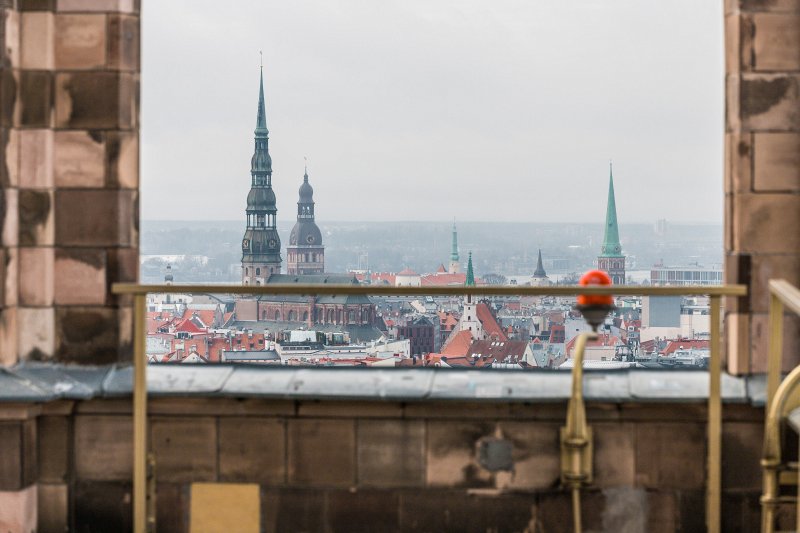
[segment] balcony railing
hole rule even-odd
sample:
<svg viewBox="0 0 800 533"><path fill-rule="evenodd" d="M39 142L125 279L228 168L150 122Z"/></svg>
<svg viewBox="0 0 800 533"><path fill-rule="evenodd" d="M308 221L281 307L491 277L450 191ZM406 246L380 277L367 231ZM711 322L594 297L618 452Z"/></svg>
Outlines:
<svg viewBox="0 0 800 533"><path fill-rule="evenodd" d="M177 292L186 293L251 295L320 295L429 296L576 296L580 294L592 295L637 296L710 296L710 352L707 436L708 440L707 461L706 519L708 532L719 533L721 525L721 450L722 429L721 380L722 365L721 346L721 300L723 296L739 297L747 294L747 288L742 285L659 287L621 286L558 286L538 287L516 286L483 286L477 287L455 286L398 287L362 285L318 284L276 284L259 286L181 285L158 285L114 284L113 293L121 295L132 295L134 300L134 375L133 410L134 436L133 511L135 533L145 533L154 521L153 502L148 502L148 458L146 442L147 404L146 376L147 360L145 351L146 339L146 298L148 294ZM574 382L571 402L583 403L581 385ZM580 515L576 499L575 530L580 530Z"/></svg>

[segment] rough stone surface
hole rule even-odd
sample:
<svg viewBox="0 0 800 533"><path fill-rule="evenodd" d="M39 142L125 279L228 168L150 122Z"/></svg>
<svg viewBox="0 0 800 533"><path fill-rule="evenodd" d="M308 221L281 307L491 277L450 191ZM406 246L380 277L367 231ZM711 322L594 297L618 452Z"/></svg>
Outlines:
<svg viewBox="0 0 800 533"><path fill-rule="evenodd" d="M219 422L219 475L222 482L257 482L270 485L286 483L286 455L285 444L286 438L285 423L274 419L249 417L222 418Z"/></svg>
<svg viewBox="0 0 800 533"><path fill-rule="evenodd" d="M75 471L78 479L106 481L119 480L130 480L132 476L132 445L133 431L132 418L128 416L99 416L83 415L75 418L74 427Z"/></svg>
<svg viewBox="0 0 800 533"><path fill-rule="evenodd" d="M151 442L158 470L158 479L164 482L182 482L215 481L217 476L217 435L216 420L208 417L198 417L196 418L156 418L151 425Z"/></svg>
<svg viewBox="0 0 800 533"><path fill-rule="evenodd" d="M425 424L421 421L389 420L359 420L357 426L357 445L358 481L360 485L389 487L396 486L422 486L425 481Z"/></svg>
<svg viewBox="0 0 800 533"><path fill-rule="evenodd" d="M299 419L288 421L288 482L293 485L338 486L349 487L355 483L355 429L353 420L343 419Z"/></svg>

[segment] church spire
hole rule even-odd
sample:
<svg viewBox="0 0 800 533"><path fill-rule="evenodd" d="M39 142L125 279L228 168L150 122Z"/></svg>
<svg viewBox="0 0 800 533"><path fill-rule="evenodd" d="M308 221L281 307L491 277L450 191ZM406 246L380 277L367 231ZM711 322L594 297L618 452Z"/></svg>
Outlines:
<svg viewBox="0 0 800 533"><path fill-rule="evenodd" d="M543 265L542 258L541 249L539 249L538 254L537 266L534 273L534 277L543 278L547 277Z"/></svg>
<svg viewBox="0 0 800 533"><path fill-rule="evenodd" d="M266 136L269 133L267 128L266 119L264 96L263 71L263 64L260 71L260 81L259 96L256 128L254 133L258 136L262 135Z"/></svg>
<svg viewBox="0 0 800 533"><path fill-rule="evenodd" d="M471 287L475 287L475 281L473 269L472 256L472 251L469 252L468 261L467 272L466 277L465 286Z"/></svg>
<svg viewBox="0 0 800 533"><path fill-rule="evenodd" d="M604 239L601 250L601 255L608 257L616 257L621 256L621 245L619 239L619 234L615 201L613 178L613 173L611 163L609 163L609 185Z"/></svg>
<svg viewBox="0 0 800 533"><path fill-rule="evenodd" d="M455 222L454 220L452 231L452 238L451 257L451 261L459 262L459 258L457 238L457 231Z"/></svg>

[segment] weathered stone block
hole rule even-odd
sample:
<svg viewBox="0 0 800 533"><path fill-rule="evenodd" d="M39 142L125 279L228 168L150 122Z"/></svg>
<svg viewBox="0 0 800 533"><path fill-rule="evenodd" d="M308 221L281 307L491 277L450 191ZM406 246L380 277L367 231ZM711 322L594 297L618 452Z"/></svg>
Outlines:
<svg viewBox="0 0 800 533"><path fill-rule="evenodd" d="M750 291L750 311L758 313L764 313L768 311L770 302L769 283L770 279L785 279L796 286L800 286L800 253L796 255L772 254L756 254L752 256L752 271Z"/></svg>
<svg viewBox="0 0 800 533"><path fill-rule="evenodd" d="M19 231L19 246L45 246L52 245L54 240L53 191L20 189L18 195Z"/></svg>
<svg viewBox="0 0 800 533"><path fill-rule="evenodd" d="M325 493L319 490L277 489L270 489L262 491L262 528L265 533L273 533L295 531L325 531Z"/></svg>
<svg viewBox="0 0 800 533"><path fill-rule="evenodd" d="M2 216L0 234L2 240L1 245L7 249L18 246L19 240L19 228L18 189L6 189L0 194L4 203L5 212Z"/></svg>
<svg viewBox="0 0 800 533"><path fill-rule="evenodd" d="M288 421L288 481L292 485L340 486L349 487L355 483L355 427L353 419L297 419Z"/></svg>
<svg viewBox="0 0 800 533"><path fill-rule="evenodd" d="M723 352L726 358L726 370L730 373L736 375L748 374L750 369L749 336L750 338L749 314L745 313L727 313L725 319L725 329L724 348Z"/></svg>
<svg viewBox="0 0 800 533"><path fill-rule="evenodd" d="M536 423L503 421L498 424L503 438L512 442L513 473L508 486L513 489L534 489L551 487L559 479L560 471L559 440L559 425L544 422Z"/></svg>
<svg viewBox="0 0 800 533"><path fill-rule="evenodd" d="M132 0L57 0L57 10L61 12L122 12L129 13L137 10L137 4Z"/></svg>
<svg viewBox="0 0 800 533"><path fill-rule="evenodd" d="M420 486L425 484L425 426L422 420L370 420L360 419L357 424L357 445L358 485L387 487L406 486Z"/></svg>
<svg viewBox="0 0 800 533"><path fill-rule="evenodd" d="M154 418L151 424L151 446L155 455L158 479L164 482L184 482L215 481L217 476L217 432L215 419L207 417L195 418Z"/></svg>
<svg viewBox="0 0 800 533"><path fill-rule="evenodd" d="M19 271L18 275L19 293L19 304L26 306L50 306L53 302L54 256L53 247L24 247L19 249Z"/></svg>
<svg viewBox="0 0 800 533"><path fill-rule="evenodd" d="M763 423L750 423L726 422L723 426L722 469L722 485L724 490L750 490L757 491L761 490L762 476L760 462L763 449Z"/></svg>
<svg viewBox="0 0 800 533"><path fill-rule="evenodd" d="M156 506L156 531L160 531L180 533L188 533L189 511L189 503L188 486L183 484L163 483L159 483L156 488L157 505Z"/></svg>
<svg viewBox="0 0 800 533"><path fill-rule="evenodd" d="M136 189L139 185L139 140L138 133L130 132L108 132L107 136L106 167L108 171L108 187L128 189Z"/></svg>
<svg viewBox="0 0 800 533"><path fill-rule="evenodd" d="M73 454L76 478L80 479L104 481L132 480L132 454L133 426L131 417L119 415L106 416L82 415L74 417L74 439Z"/></svg>
<svg viewBox="0 0 800 533"><path fill-rule="evenodd" d="M4 278L2 283L0 283L0 290L3 294L3 301L5 306L9 307L16 306L18 302L18 295L17 291L18 287L19 247L5 248L3 255L4 264L2 269Z"/></svg>
<svg viewBox="0 0 800 533"><path fill-rule="evenodd" d="M56 356L59 361L86 364L107 364L121 361L126 359L125 354L129 353L130 347L121 343L120 334L119 312L115 309L97 306L85 307L56 307Z"/></svg>
<svg viewBox="0 0 800 533"><path fill-rule="evenodd" d="M738 8L744 11L769 12L796 13L800 12L800 0L729 0Z"/></svg>
<svg viewBox="0 0 800 533"><path fill-rule="evenodd" d="M353 492L341 491L333 491L328 494L327 516L327 529L334 531L345 531L353 533L394 532L399 531L399 496L395 493L382 491L378 492L360 490Z"/></svg>
<svg viewBox="0 0 800 533"><path fill-rule="evenodd" d="M592 423L594 442L594 484L602 488L623 486L632 487L635 483L635 429L633 424L625 423L620 424L612 423L607 424L599 423Z"/></svg>
<svg viewBox="0 0 800 533"><path fill-rule="evenodd" d="M429 485L440 486L458 486L481 487L491 486L493 480L491 473L479 466L476 460L476 449L478 442L481 438L494 435L495 429L494 424L483 422L443 421L428 422L427 429L428 438L427 461L427 481Z"/></svg>
<svg viewBox="0 0 800 533"><path fill-rule="evenodd" d="M66 481L69 472L70 440L70 418L63 416L39 416L37 420L37 446L38 479L40 483L62 483Z"/></svg>
<svg viewBox="0 0 800 533"><path fill-rule="evenodd" d="M750 371L754 373L767 372L770 340L768 314L762 313L752 313L750 319L751 329L750 333L751 345L751 366ZM783 322L782 353L782 372L789 372L800 363L800 317L793 315L785 315Z"/></svg>
<svg viewBox="0 0 800 533"><path fill-rule="evenodd" d="M18 339L17 320L17 307L8 307L0 310L0 365L7 366L11 366L17 363L18 359L17 344Z"/></svg>
<svg viewBox="0 0 800 533"><path fill-rule="evenodd" d="M21 490L13 491L0 491L0 524L2 524L4 531L25 533L37 530L36 524L37 510L37 493L36 486L30 486Z"/></svg>
<svg viewBox="0 0 800 533"><path fill-rule="evenodd" d="M284 421L272 418L240 417L222 417L219 422L219 458L220 480L231 482L254 482L272 485L285 483L286 473L286 450L285 441L286 434Z"/></svg>
<svg viewBox="0 0 800 533"><path fill-rule="evenodd" d="M4 14L5 48L0 54L0 57L4 59L4 63L12 68L20 68L20 55L19 51L20 37L20 11L7 9Z"/></svg>
<svg viewBox="0 0 800 533"><path fill-rule="evenodd" d="M20 152L19 129L15 129L5 128L0 131L2 141L5 148L5 165L0 165L0 183L5 187L17 187L19 183L19 150Z"/></svg>
<svg viewBox="0 0 800 533"><path fill-rule="evenodd" d="M96 129L113 128L129 129L134 126L135 116L135 96L137 88L133 75L125 73L98 71L90 72L57 73L55 88L56 126L60 128L87 129Z"/></svg>
<svg viewBox="0 0 800 533"><path fill-rule="evenodd" d="M54 15L50 12L43 11L41 12L24 12L20 14L20 45L21 51L20 60L22 69L52 69L54 65Z"/></svg>
<svg viewBox="0 0 800 533"><path fill-rule="evenodd" d="M55 16L55 63L57 69L83 69L100 68L104 66L106 57L106 16L100 15L82 14L78 15L68 14L60 14Z"/></svg>
<svg viewBox="0 0 800 533"><path fill-rule="evenodd" d="M111 248L107 250L107 271L109 283L118 282L136 282L138 279L139 258L138 249L134 248Z"/></svg>
<svg viewBox="0 0 800 533"><path fill-rule="evenodd" d="M90 131L57 131L55 135L54 152L55 165L54 169L56 186L65 188L82 187L102 188L105 184L105 144L101 133Z"/></svg>
<svg viewBox="0 0 800 533"><path fill-rule="evenodd" d="M800 228L800 195L782 194L741 194L734 197L735 209L732 223L734 230L733 240L735 249L741 253L796 253L800 248L800 232L792 231L780 231L779 228Z"/></svg>
<svg viewBox="0 0 800 533"><path fill-rule="evenodd" d="M52 73L45 71L22 70L20 74L19 91L19 123L23 126L45 128L50 127L52 121L53 101L52 90L53 84Z"/></svg>
<svg viewBox="0 0 800 533"><path fill-rule="evenodd" d="M796 112L800 104L800 74L742 74L740 84L740 102L741 124L743 131L760 130L800 130L800 113Z"/></svg>
<svg viewBox="0 0 800 533"><path fill-rule="evenodd" d="M751 168L753 153L752 138L752 134L748 133L741 134L735 133L725 133L725 158L726 168L725 193L731 193L752 192L752 175Z"/></svg>
<svg viewBox="0 0 800 533"><path fill-rule="evenodd" d="M134 213L134 199L132 191L118 190L57 190L55 196L56 241L59 245L70 246L127 246L131 244L131 229Z"/></svg>
<svg viewBox="0 0 800 533"><path fill-rule="evenodd" d="M109 68L128 71L139 71L140 30L139 18L134 16L111 14L108 18L108 64Z"/></svg>
<svg viewBox="0 0 800 533"><path fill-rule="evenodd" d="M18 307L18 352L20 357L25 360L41 361L51 359L54 353L55 341L54 311L52 307Z"/></svg>
<svg viewBox="0 0 800 533"><path fill-rule="evenodd" d="M753 34L754 65L756 70L761 71L792 70L800 70L800 15L768 13L756 13L751 15L755 30Z"/></svg>
<svg viewBox="0 0 800 533"><path fill-rule="evenodd" d="M781 191L796 192L800 190L800 133L778 132L754 133L755 156L754 161L754 190L766 192Z"/></svg>
<svg viewBox="0 0 800 533"><path fill-rule="evenodd" d="M69 492L67 484L39 484L37 498L37 520L38 522L36 530L39 533L63 533L69 530L68 512L69 506Z"/></svg>
<svg viewBox="0 0 800 533"><path fill-rule="evenodd" d="M636 481L638 486L660 490L671 489L703 489L705 480L706 437L704 424L680 423L665 422L659 423L641 423L636 425ZM680 435L681 439L675 439L674 435Z"/></svg>
<svg viewBox="0 0 800 533"><path fill-rule="evenodd" d="M55 302L59 305L104 304L106 299L106 258L104 249L87 249L59 248L55 254Z"/></svg>
<svg viewBox="0 0 800 533"><path fill-rule="evenodd" d="M80 481L75 484L74 508L74 517L75 531L79 533L114 532L127 532L132 531L132 492L130 483L115 482Z"/></svg>
<svg viewBox="0 0 800 533"><path fill-rule="evenodd" d="M23 479L23 462L24 458L22 430L22 425L18 422L0 422L0 442L3 452L0 456L0 491L18 491L26 486Z"/></svg>
<svg viewBox="0 0 800 533"><path fill-rule="evenodd" d="M53 11L55 8L55 0L18 0L17 4L19 11Z"/></svg>

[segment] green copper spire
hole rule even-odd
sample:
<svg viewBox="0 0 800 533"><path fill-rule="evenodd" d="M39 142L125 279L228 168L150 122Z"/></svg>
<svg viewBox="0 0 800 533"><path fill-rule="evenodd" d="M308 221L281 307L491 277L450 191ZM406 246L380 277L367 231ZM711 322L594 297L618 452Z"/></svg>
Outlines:
<svg viewBox="0 0 800 533"><path fill-rule="evenodd" d="M454 221L452 233L452 238L451 261L457 262L459 259L457 239L457 232L455 223Z"/></svg>
<svg viewBox="0 0 800 533"><path fill-rule="evenodd" d="M604 239L601 250L601 256L608 257L622 257L622 252L619 237L613 180L613 174L610 162L610 170L609 187L607 205L607 211L605 225L605 232Z"/></svg>
<svg viewBox="0 0 800 533"><path fill-rule="evenodd" d="M264 96L263 73L263 65L261 68L260 77L259 100L258 104L257 123L256 128L254 133L258 136L265 136L269 133L266 124L266 118Z"/></svg>
<svg viewBox="0 0 800 533"><path fill-rule="evenodd" d="M475 282L473 269L472 256L472 251L469 252L468 261L467 272L466 277L465 286L469 286L473 287L475 286Z"/></svg>

